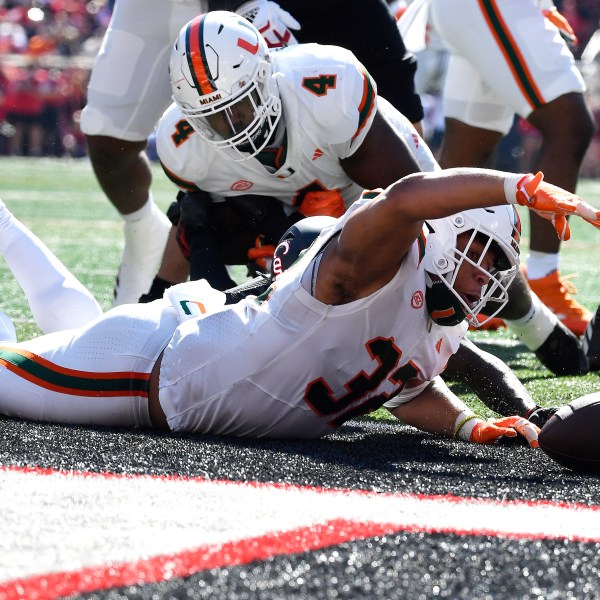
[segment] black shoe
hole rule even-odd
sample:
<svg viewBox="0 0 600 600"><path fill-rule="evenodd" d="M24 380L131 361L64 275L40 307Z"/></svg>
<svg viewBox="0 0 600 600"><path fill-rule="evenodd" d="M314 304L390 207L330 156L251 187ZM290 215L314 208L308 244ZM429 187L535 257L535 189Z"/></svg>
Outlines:
<svg viewBox="0 0 600 600"><path fill-rule="evenodd" d="M557 375L580 375L589 372L590 366L586 354L578 337L574 334L564 325L559 320L553 330L540 347L534 352L543 365L552 372ZM600 346L600 339L598 343Z"/></svg>
<svg viewBox="0 0 600 600"><path fill-rule="evenodd" d="M582 340L583 349L589 362L589 371L596 371L600 370L600 321L599 317L600 313L600 306L599 306L587 327Z"/></svg>

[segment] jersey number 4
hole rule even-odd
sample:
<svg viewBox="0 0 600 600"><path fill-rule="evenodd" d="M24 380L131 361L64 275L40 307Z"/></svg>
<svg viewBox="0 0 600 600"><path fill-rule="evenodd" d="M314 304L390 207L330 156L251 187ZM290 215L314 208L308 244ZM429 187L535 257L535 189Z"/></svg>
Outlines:
<svg viewBox="0 0 600 600"><path fill-rule="evenodd" d="M370 355L378 364L374 371L369 374L362 371L344 385L348 392L341 397L336 399L333 394L331 388L323 378L319 378L306 385L305 400L318 415L335 417L328 423L337 428L344 422L352 417L371 412L382 406L390 397L400 391L406 382L417 375L419 369L410 362L398 368L398 364L403 352L396 346L392 338L377 338L366 343L366 347ZM391 394L382 393L371 396L368 395L378 388L387 379L399 387Z"/></svg>
<svg viewBox="0 0 600 600"><path fill-rule="evenodd" d="M322 96L326 95L329 89L335 89L337 80L335 75L328 75L324 74L316 77L307 77L302 80L302 86L306 89L318 96Z"/></svg>

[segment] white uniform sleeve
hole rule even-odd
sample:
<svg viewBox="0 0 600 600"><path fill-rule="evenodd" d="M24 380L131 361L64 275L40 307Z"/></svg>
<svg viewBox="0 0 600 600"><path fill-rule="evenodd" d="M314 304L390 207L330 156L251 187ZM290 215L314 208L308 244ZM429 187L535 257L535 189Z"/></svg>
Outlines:
<svg viewBox="0 0 600 600"><path fill-rule="evenodd" d="M200 183L206 175L206 169L207 161L203 159L203 155L199 136L187 122L175 104L172 104L163 115L158 123L156 135L156 146L158 157L166 175L176 186L185 191L195 191L201 187Z"/></svg>
<svg viewBox="0 0 600 600"><path fill-rule="evenodd" d="M382 405L390 411L394 409L418 396L431 382L430 381L426 381L414 387L405 388L395 396Z"/></svg>
<svg viewBox="0 0 600 600"><path fill-rule="evenodd" d="M342 85L344 101L340 103L342 110L338 111L339 118L345 118L350 125L345 139L339 143L332 144L332 148L340 159L349 157L360 147L370 129L377 110L377 95L376 84L366 70L358 61L354 60L346 66L342 79ZM335 135L330 138L335 142Z"/></svg>
<svg viewBox="0 0 600 600"><path fill-rule="evenodd" d="M303 44L292 56L288 54L285 58L285 68L288 74L292 69L296 70L293 77L286 76L289 93L297 95L297 100L310 116L312 133L323 146L328 147L331 153L341 159L351 156L361 144L370 128L377 109L377 93L376 84L364 67L350 51L338 47L313 44Z"/></svg>

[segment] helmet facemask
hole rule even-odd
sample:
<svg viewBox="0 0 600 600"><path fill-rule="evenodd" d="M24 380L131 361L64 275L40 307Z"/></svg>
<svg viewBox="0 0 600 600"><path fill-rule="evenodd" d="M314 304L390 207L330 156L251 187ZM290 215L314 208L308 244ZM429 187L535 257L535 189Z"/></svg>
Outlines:
<svg viewBox="0 0 600 600"><path fill-rule="evenodd" d="M229 160L240 162L257 155L267 144L275 130L282 113L281 104L266 44L256 29L244 19L234 14L221 11L212 11L193 20L183 28L172 52L170 70L173 98L192 127Z"/></svg>
<svg viewBox="0 0 600 600"><path fill-rule="evenodd" d="M497 314L508 303L508 289L515 276L518 265L518 241L520 237L520 224L514 208L502 206L491 209L475 209L463 212L444 219L431 220L428 225L433 231L428 237L425 264L427 276L426 303L432 319L441 325L455 325L466 319L473 327L479 327ZM482 288L479 298L467 298L454 289L460 269L466 263L479 272L489 281ZM463 233L469 236L463 250L457 249L457 237ZM491 268L483 264L489 252L493 252L495 258ZM486 319L477 320L477 315L485 308ZM473 244L478 241L478 251L473 253Z"/></svg>

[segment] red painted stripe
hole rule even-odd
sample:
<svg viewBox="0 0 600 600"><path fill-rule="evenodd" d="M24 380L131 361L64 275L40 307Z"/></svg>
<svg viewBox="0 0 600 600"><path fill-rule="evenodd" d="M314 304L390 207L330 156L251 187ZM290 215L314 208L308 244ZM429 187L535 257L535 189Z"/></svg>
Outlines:
<svg viewBox="0 0 600 600"><path fill-rule="evenodd" d="M356 539L372 537L393 531L398 527L379 523L355 523L342 520L335 520L309 528L301 528L213 546L203 546L171 556L154 557L150 560L118 565L107 565L100 568L86 568L76 572L55 573L18 580L0 586L0 597L4 600L15 600L19 599L38 600L136 584L168 580L175 577L184 577L200 571L225 566L234 566L268 558L281 553L287 554L318 549Z"/></svg>
<svg viewBox="0 0 600 600"><path fill-rule="evenodd" d="M522 500L500 501L488 498L474 498L444 494L439 494L380 492L373 492L366 490L300 485L282 482L265 483L256 481L242 482L223 479L224 480L193 476L140 474L115 473L106 471L84 471L24 466L12 466L0 465L0 471L23 473L31 473L36 475L49 476L62 475L68 477L76 477L110 479L148 479L164 481L173 481L210 482L214 484L260 488L314 492L325 494L346 494L394 498L407 498L419 500L442 501L446 503L463 503L467 501L471 504L486 506L501 506L555 508L570 510L584 510L600 513L600 505L593 505L542 500Z"/></svg>
<svg viewBox="0 0 600 600"><path fill-rule="evenodd" d="M78 571L51 573L0 583L0 599L5 600L40 600L110 588L168 580L175 577L184 577L207 569L244 564L278 555L315 550L353 540L393 534L400 531L431 534L436 533L469 536L488 536L518 539L563 539L564 536L549 536L539 533L514 532L487 527L468 530L449 525L435 527L411 523L385 522L360 522L344 519L334 519L315 525L276 532L221 544L205 545L170 555L157 556L147 560L85 568ZM226 481L211 482L217 484L313 491L325 494L348 494L405 499L496 507L560 508L566 510L588 511L591 517L597 517L600 507L561 502L537 501L505 501L465 498L447 495L376 493L360 490L328 489L319 487L297 486L291 484L245 483ZM143 475L139 476L108 473L72 472L26 467L0 467L4 471L30 472L40 475L58 475L109 478L145 478L167 480L212 481L205 478ZM599 542L594 536L569 536L568 541Z"/></svg>

